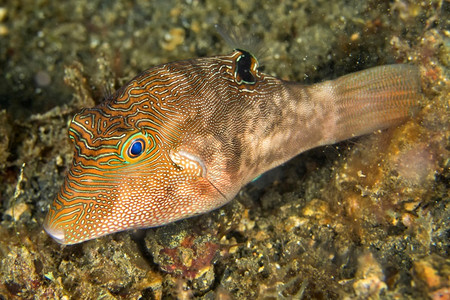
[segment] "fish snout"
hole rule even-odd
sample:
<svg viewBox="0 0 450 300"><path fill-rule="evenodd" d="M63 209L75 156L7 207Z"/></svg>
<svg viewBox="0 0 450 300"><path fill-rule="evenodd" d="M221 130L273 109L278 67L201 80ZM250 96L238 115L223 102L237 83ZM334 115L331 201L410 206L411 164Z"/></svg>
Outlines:
<svg viewBox="0 0 450 300"><path fill-rule="evenodd" d="M66 244L65 234L65 230L59 227L57 227L51 224L48 219L48 215L43 225L45 232L49 235L56 241L61 244Z"/></svg>

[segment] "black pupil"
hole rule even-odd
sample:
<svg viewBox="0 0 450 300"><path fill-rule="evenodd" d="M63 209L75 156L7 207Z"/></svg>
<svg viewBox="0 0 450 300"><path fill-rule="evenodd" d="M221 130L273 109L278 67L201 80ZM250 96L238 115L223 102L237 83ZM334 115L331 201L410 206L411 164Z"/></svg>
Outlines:
<svg viewBox="0 0 450 300"><path fill-rule="evenodd" d="M256 81L252 73L251 74L252 59L251 55L249 52L242 50L238 50L242 52L242 54L237 61L237 67L236 65L237 72L244 82L249 83L255 83Z"/></svg>
<svg viewBox="0 0 450 300"><path fill-rule="evenodd" d="M142 139L138 139L134 141L133 142L130 149L130 154L133 156L137 156L141 154L143 152L144 142Z"/></svg>

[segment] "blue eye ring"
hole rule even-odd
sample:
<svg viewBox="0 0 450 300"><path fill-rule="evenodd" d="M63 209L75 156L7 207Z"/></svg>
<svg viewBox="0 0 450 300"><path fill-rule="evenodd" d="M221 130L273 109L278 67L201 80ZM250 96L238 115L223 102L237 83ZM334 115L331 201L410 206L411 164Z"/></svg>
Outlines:
<svg viewBox="0 0 450 300"><path fill-rule="evenodd" d="M133 140L129 146L127 151L127 155L131 158L136 158L140 156L144 151L145 149L145 144L146 146L144 139L140 138L136 138L138 139Z"/></svg>

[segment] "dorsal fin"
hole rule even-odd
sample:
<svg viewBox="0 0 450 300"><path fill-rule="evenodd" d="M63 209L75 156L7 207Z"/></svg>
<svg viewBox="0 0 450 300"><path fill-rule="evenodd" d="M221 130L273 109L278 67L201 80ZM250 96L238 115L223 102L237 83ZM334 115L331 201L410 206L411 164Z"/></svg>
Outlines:
<svg viewBox="0 0 450 300"><path fill-rule="evenodd" d="M258 60L260 66L262 65L265 57L267 53L267 48L264 48L261 39L254 34L250 34L242 29L242 27L225 27L224 25L214 24L217 31L227 44L235 50L240 49L248 52Z"/></svg>

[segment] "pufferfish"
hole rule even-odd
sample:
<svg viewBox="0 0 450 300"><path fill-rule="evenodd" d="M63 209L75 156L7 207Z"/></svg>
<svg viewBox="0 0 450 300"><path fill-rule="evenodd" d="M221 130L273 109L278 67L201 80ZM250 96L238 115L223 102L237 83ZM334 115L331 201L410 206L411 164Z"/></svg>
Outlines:
<svg viewBox="0 0 450 300"><path fill-rule="evenodd" d="M50 207L44 223L44 230L60 244L75 244L119 231L160 226L179 220L211 211L231 201L242 187L263 173L314 147L331 144L399 124L405 121L418 103L421 93L418 67L403 64L380 66L344 76L333 80L307 86L300 83L285 81L261 72L256 57L246 50L236 49L231 54L173 62L150 68L137 76L96 107L83 109L73 117L69 129L69 136L75 148L73 161L60 190Z"/></svg>

